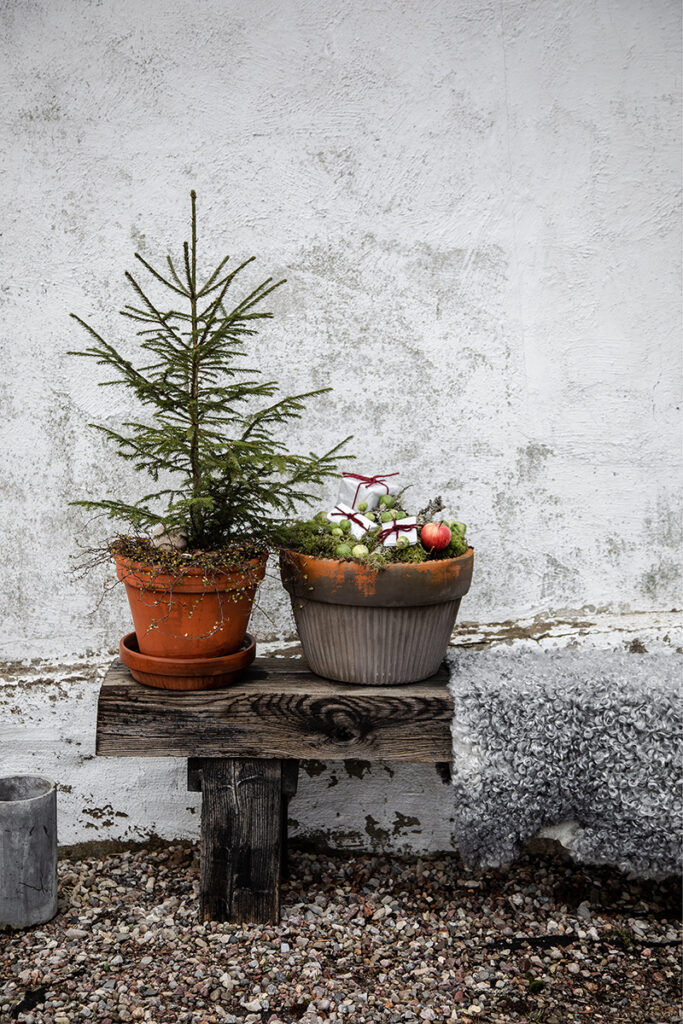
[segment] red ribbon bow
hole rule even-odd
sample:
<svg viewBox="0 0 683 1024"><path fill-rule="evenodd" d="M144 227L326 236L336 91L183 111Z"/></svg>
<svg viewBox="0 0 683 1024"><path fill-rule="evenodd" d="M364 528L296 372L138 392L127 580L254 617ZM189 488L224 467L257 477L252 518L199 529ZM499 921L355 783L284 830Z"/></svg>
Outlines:
<svg viewBox="0 0 683 1024"><path fill-rule="evenodd" d="M354 513L347 513L340 509L337 505L334 510L329 514L334 517L343 517L354 523L364 531L366 531L366 527L360 518Z"/></svg>
<svg viewBox="0 0 683 1024"><path fill-rule="evenodd" d="M385 478L392 477L399 474L398 470L397 472L386 474L378 474L370 477L348 472L342 472L342 477L357 480L359 481L352 503L354 506L360 489L363 484L370 486L378 484L385 487L386 493L389 494L389 487L385 482Z"/></svg>
<svg viewBox="0 0 683 1024"><path fill-rule="evenodd" d="M383 528L378 535L378 541L381 543L394 533L398 534L402 532L406 533L417 529L416 524L406 524L400 521L394 520L392 524Z"/></svg>

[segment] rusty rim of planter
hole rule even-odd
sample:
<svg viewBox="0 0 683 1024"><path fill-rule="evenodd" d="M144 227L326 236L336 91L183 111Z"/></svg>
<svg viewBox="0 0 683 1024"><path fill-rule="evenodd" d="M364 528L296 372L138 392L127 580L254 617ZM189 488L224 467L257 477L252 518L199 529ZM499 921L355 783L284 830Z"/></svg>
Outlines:
<svg viewBox="0 0 683 1024"><path fill-rule="evenodd" d="M462 556L419 563L396 563L377 569L358 563L310 556L288 549L280 549L280 566L283 585L293 598L343 605L363 605L375 607L410 607L443 603L460 598L468 592L472 579L474 552L470 546Z"/></svg>

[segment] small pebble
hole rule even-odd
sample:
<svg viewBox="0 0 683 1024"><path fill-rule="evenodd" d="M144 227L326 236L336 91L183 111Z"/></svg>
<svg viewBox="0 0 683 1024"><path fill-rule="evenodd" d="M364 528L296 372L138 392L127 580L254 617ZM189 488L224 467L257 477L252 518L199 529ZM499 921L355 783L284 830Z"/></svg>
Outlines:
<svg viewBox="0 0 683 1024"><path fill-rule="evenodd" d="M0 1022L27 1024L271 1024L451 1024L479 1021L489 1024L541 1021L545 1024L672 1024L679 1020L680 952L680 884L676 881L638 882L612 869L580 867L553 855L527 854L510 867L467 877L457 855L415 859L373 855L331 856L292 852L290 878L281 885L281 922L267 925L238 925L198 921L198 862L190 845L176 843L162 849L130 851L99 858L59 862L60 914L45 926L0 937Z"/></svg>

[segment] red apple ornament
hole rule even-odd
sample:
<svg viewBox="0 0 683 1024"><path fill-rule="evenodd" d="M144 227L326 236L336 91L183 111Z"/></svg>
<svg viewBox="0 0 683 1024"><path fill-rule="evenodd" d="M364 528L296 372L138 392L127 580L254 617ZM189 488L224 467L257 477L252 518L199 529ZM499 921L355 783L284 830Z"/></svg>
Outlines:
<svg viewBox="0 0 683 1024"><path fill-rule="evenodd" d="M445 549L450 544L452 537L451 531L445 523L441 523L431 522L424 525L421 531L421 542L427 551L440 551Z"/></svg>

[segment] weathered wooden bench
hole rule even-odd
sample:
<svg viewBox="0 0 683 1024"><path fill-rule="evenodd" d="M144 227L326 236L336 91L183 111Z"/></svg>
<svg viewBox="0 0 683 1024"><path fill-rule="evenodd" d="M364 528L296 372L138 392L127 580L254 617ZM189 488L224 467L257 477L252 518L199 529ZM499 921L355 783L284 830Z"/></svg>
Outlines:
<svg viewBox="0 0 683 1024"><path fill-rule="evenodd" d="M279 887L287 849L287 807L296 790L300 759L332 761L352 759L392 762L450 762L452 705L445 668L425 682L394 687L374 687L336 683L314 675L301 659L256 659L247 675L233 687L222 690L185 693L153 689L137 683L118 660L107 672L99 693L96 749L97 755L123 757L180 757L188 760L188 790L202 792L200 855L200 915L203 920L247 922L273 922L279 919Z"/></svg>

